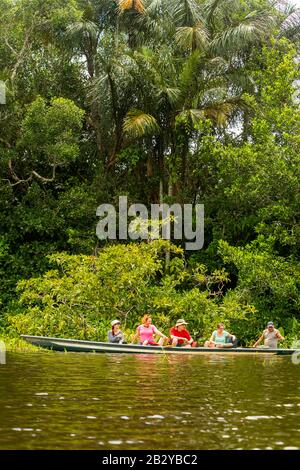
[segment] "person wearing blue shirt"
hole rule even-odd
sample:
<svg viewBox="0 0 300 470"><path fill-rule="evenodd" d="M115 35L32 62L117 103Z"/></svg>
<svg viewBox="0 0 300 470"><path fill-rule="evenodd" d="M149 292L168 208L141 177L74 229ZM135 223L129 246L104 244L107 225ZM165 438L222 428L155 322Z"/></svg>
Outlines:
<svg viewBox="0 0 300 470"><path fill-rule="evenodd" d="M224 325L223 323L219 323L216 330L212 333L210 340L205 342L204 347L211 348L229 348L233 347L236 341L236 337L225 330Z"/></svg>

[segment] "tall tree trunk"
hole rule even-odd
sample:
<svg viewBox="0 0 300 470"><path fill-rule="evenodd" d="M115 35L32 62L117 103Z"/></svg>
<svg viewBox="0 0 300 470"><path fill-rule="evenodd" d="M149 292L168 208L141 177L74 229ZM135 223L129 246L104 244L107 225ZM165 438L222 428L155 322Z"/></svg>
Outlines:
<svg viewBox="0 0 300 470"><path fill-rule="evenodd" d="M164 148L162 140L160 137L158 137L157 144L158 167L159 177L159 194L158 201L159 199L159 204L163 204L164 190Z"/></svg>
<svg viewBox="0 0 300 470"><path fill-rule="evenodd" d="M165 267L166 271L170 270L169 269L170 259L170 250L168 249L166 250ZM173 194L172 180L173 179L169 177L168 186L168 194L169 198L171 198ZM170 223L170 240L169 240L171 243L172 225L170 221Z"/></svg>
<svg viewBox="0 0 300 470"><path fill-rule="evenodd" d="M110 73L108 75L108 79L111 97L112 107L112 111L114 123L115 137L113 146L110 152L109 161L108 159L107 167L110 168L115 164L116 157L121 148L122 144L122 122L120 118L120 115L117 104L118 102L118 96L114 81Z"/></svg>

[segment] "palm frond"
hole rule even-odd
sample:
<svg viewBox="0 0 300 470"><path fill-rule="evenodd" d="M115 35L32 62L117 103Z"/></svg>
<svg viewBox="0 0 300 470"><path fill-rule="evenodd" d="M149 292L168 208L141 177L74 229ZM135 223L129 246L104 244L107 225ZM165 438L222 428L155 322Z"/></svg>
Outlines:
<svg viewBox="0 0 300 470"><path fill-rule="evenodd" d="M222 102L217 103L217 102L213 103L211 106L207 105L203 110L203 112L206 118L210 119L215 122L217 126L222 126L226 124L230 115L235 108L236 108L237 104L235 100L230 100Z"/></svg>
<svg viewBox="0 0 300 470"><path fill-rule="evenodd" d="M89 86L88 85L87 92L87 98L93 103L94 103L98 102L103 95L108 97L109 89L109 81L108 83L109 77L107 73L102 73L101 75L96 78L95 77Z"/></svg>
<svg viewBox="0 0 300 470"><path fill-rule="evenodd" d="M234 90L239 94L244 92L251 93L255 93L256 82L252 76L248 74L243 69L236 68L236 69L230 70L226 73L226 77L227 81L232 85L230 85L233 91Z"/></svg>
<svg viewBox="0 0 300 470"><path fill-rule="evenodd" d="M124 120L123 125L123 131L129 136L133 138L140 138L146 135L151 135L160 133L160 128L154 116L148 114L141 110L137 109L131 109L127 114Z"/></svg>
<svg viewBox="0 0 300 470"><path fill-rule="evenodd" d="M156 95L160 95L161 90L161 86L162 80L161 73L158 66L158 60L157 56L154 51L146 47L142 47L139 51L135 51L133 57L137 65L137 72L139 77L142 72L146 77L147 75L147 80L151 82L155 87L158 90Z"/></svg>
<svg viewBox="0 0 300 470"><path fill-rule="evenodd" d="M168 9L169 13L173 19L176 26L193 26L200 22L204 22L203 20L201 7L199 3L195 0L168 0Z"/></svg>
<svg viewBox="0 0 300 470"><path fill-rule="evenodd" d="M263 16L262 12L251 12L238 24L230 27L216 35L214 39L211 41L210 48L212 52L221 54L227 51L240 50L262 39L264 35L268 34L275 23L275 17L267 12Z"/></svg>
<svg viewBox="0 0 300 470"><path fill-rule="evenodd" d="M293 3L290 3L290 0L273 0L272 2L272 6L275 7L287 17L293 13L297 10L297 6Z"/></svg>
<svg viewBox="0 0 300 470"><path fill-rule="evenodd" d="M175 36L175 41L183 48L188 50L203 49L207 46L208 42L208 32L202 23L198 23L196 26L192 26L178 27Z"/></svg>
<svg viewBox="0 0 300 470"><path fill-rule="evenodd" d="M95 40L97 40L97 39L99 32L98 26L93 22L88 20L86 21L82 21L74 23L69 26L67 30L68 35L73 36L85 37L89 37Z"/></svg>
<svg viewBox="0 0 300 470"><path fill-rule="evenodd" d="M300 35L300 8L297 9L292 11L285 19L281 24L280 26L280 30L278 36L279 38L284 37L289 38L287 39L293 40L298 39Z"/></svg>
<svg viewBox="0 0 300 470"><path fill-rule="evenodd" d="M162 91L164 92L167 97L169 102L171 106L175 106L178 102L181 97L181 91L179 88L165 87Z"/></svg>
<svg viewBox="0 0 300 470"><path fill-rule="evenodd" d="M240 0L205 0L202 6L203 11L203 15L205 18L208 24L214 22L215 18L220 15L224 15L225 11L233 11L240 7Z"/></svg>
<svg viewBox="0 0 300 470"><path fill-rule="evenodd" d="M162 49L158 52L146 47L142 47L142 48L134 52L133 57L137 66L137 80L140 80L141 74L147 78L147 81L151 86L157 100L161 103L166 101L173 107L178 101L182 92L177 86L177 78L175 65L168 55L169 50L168 48Z"/></svg>
<svg viewBox="0 0 300 470"><path fill-rule="evenodd" d="M164 0L150 0L148 5L145 5L146 11L151 14L153 13L157 13L161 11L164 8L165 2Z"/></svg>
<svg viewBox="0 0 300 470"><path fill-rule="evenodd" d="M140 14L145 13L145 8L143 0L118 0L119 5L118 7L119 13L123 13L127 10L134 10Z"/></svg>
<svg viewBox="0 0 300 470"><path fill-rule="evenodd" d="M215 80L220 78L223 80L228 73L229 70L232 65L231 64L231 63L226 60L222 57L217 55L217 56L207 59L205 63L205 67L204 72L206 80L206 82L211 80Z"/></svg>
<svg viewBox="0 0 300 470"><path fill-rule="evenodd" d="M187 59L184 64L179 78L180 87L185 94L189 88L196 83L199 75L200 61L200 54L198 50L196 50Z"/></svg>
<svg viewBox="0 0 300 470"><path fill-rule="evenodd" d="M203 12L206 19L208 23L210 23L216 11L220 6L223 2L223 0L206 0L203 5Z"/></svg>
<svg viewBox="0 0 300 470"><path fill-rule="evenodd" d="M228 88L225 86L217 86L206 89L198 95L198 101L199 99L197 106L199 107L203 107L208 104L212 104L216 102L220 102L228 97Z"/></svg>
<svg viewBox="0 0 300 470"><path fill-rule="evenodd" d="M197 109L186 109L177 114L177 118L180 122L180 120L184 120L189 122L194 126L205 119L205 113L203 110Z"/></svg>

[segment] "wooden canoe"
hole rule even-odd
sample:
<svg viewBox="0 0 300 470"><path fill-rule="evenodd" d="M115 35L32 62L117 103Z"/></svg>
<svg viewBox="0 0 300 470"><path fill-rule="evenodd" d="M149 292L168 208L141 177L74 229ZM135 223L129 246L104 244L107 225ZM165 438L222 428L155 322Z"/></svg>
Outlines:
<svg viewBox="0 0 300 470"><path fill-rule="evenodd" d="M193 348L187 348L151 346L143 346L134 344L118 344L80 340L57 338L53 338L40 336L20 335L23 339L32 344L40 347L58 351L83 352L108 353L120 353L143 354L225 354L260 354L267 355L271 354L282 355L291 355L295 352L300 352L300 350L292 349L273 349L261 347L262 348L216 348L214 349L201 347Z"/></svg>

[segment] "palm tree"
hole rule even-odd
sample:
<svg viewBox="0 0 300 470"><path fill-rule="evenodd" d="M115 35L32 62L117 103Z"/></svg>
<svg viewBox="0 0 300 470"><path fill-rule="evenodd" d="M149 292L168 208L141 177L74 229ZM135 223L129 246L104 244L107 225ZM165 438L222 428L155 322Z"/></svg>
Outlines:
<svg viewBox="0 0 300 470"><path fill-rule="evenodd" d="M147 49L140 58L148 64L148 79L152 84L152 92L156 99L143 97L141 104L127 113L124 123L123 129L129 137L142 139L152 135L154 144L158 154L158 170L160 174L160 193L164 184L163 180L166 174L165 159L172 160L169 155L181 155L181 182L184 187L189 153L195 139L199 138L198 123L208 118L218 126L224 125L234 110L243 106L242 97L245 69L245 53L251 45L256 44L269 34L270 29L274 24L274 17L271 10L243 11L238 0L208 0L204 2L192 0L170 0L168 4L167 15L173 18L174 30L174 42L171 48L170 60L161 58L161 52ZM146 9L151 15L155 11L160 13L165 5L164 0L154 0ZM169 169L169 180L173 182L172 170ZM171 74L166 72L169 68L173 69ZM142 70L141 64L137 70Z"/></svg>

